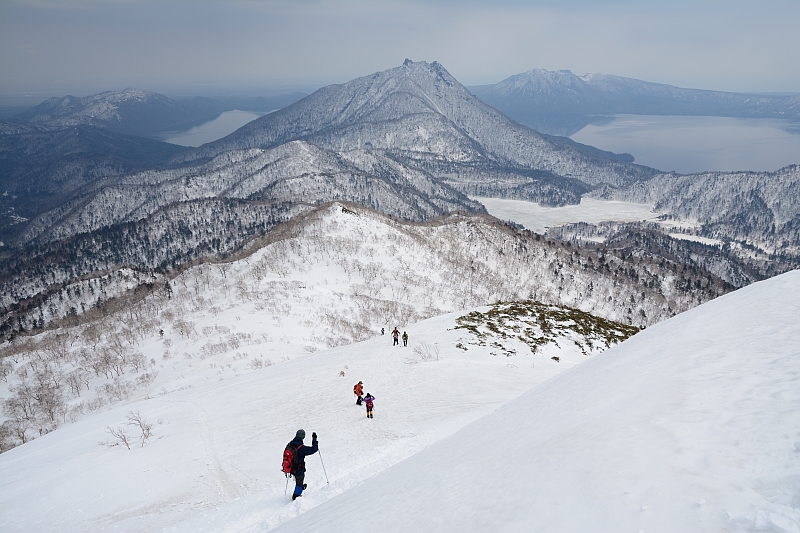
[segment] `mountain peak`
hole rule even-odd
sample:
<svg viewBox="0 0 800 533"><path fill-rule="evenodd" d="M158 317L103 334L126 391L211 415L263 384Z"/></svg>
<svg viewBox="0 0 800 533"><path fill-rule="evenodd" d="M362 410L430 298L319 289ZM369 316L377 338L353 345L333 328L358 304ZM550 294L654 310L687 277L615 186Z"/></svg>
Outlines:
<svg viewBox="0 0 800 533"><path fill-rule="evenodd" d="M426 76L432 75L434 78L438 78L443 80L450 84L455 83L455 78L446 70L442 64L437 61L430 62L422 61L413 61L407 58L400 67L376 73L372 77L384 75L390 77L397 75L406 76L410 74ZM363 77L352 81L356 81L366 79L371 77Z"/></svg>
<svg viewBox="0 0 800 533"><path fill-rule="evenodd" d="M506 94L518 92L525 93L534 93L551 92L566 89L570 91L585 90L585 80L568 70L549 71L545 69L536 68L523 73L511 76L502 81L487 91L496 94Z"/></svg>
<svg viewBox="0 0 800 533"><path fill-rule="evenodd" d="M302 139L332 151L358 150L367 147L403 154L404 158L417 159L425 170L452 176L455 169L446 161L457 162L473 182L475 169L492 167L507 172L509 167L547 172L592 183L604 182L616 185L651 174L651 169L622 165L581 149L578 145L544 138L538 133L514 122L476 98L438 62L413 61L407 58L400 66L358 78L345 83L325 87L292 105L251 122L227 137L203 146L181 157L185 161L213 158L225 151L254 148L270 148L293 140ZM571 79L579 93L586 84L569 71L550 72L539 70L533 72L544 81L528 82L532 91L549 91L550 78ZM427 162L431 157L445 166L436 170ZM575 198L573 191L568 198Z"/></svg>

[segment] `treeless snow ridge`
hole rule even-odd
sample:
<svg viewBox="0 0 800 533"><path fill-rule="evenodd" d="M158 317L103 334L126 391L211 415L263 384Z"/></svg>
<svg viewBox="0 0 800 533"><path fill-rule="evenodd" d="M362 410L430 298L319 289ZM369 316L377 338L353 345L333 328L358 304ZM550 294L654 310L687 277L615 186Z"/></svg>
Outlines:
<svg viewBox="0 0 800 533"><path fill-rule="evenodd" d="M498 410L355 488L284 525L278 531L437 531L638 532L800 531L800 321L800 270L738 290L648 329L620 345L548 381Z"/></svg>

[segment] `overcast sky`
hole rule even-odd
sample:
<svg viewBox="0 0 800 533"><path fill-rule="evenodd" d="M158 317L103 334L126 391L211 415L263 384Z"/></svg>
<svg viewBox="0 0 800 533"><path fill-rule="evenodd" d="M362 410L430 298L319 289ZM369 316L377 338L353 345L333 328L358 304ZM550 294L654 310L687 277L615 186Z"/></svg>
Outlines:
<svg viewBox="0 0 800 533"><path fill-rule="evenodd" d="M686 87L736 91L800 92L800 0L722 1L628 1L398 0L229 0L0 0L0 97L25 93L40 96L72 94L83 95L131 86L173 95L268 92L294 88L309 88L336 83L400 65L404 59L438 61L465 85L488 84L533 68L568 69L576 73L603 72Z"/></svg>

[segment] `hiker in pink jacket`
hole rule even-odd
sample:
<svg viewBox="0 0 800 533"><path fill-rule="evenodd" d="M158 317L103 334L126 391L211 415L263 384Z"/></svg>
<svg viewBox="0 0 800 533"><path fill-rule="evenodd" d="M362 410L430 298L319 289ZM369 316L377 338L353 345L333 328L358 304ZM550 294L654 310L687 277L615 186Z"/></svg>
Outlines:
<svg viewBox="0 0 800 533"><path fill-rule="evenodd" d="M363 400L366 406L366 410L367 418L373 418L373 403L376 398L369 393L367 393Z"/></svg>

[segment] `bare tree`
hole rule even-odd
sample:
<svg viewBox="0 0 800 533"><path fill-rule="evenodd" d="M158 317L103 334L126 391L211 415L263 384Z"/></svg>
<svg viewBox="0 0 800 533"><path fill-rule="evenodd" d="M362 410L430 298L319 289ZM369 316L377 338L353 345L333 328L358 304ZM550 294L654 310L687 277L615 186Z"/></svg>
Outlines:
<svg viewBox="0 0 800 533"><path fill-rule="evenodd" d="M32 439L26 433L30 429L30 425L27 421L14 419L3 421L2 427L0 429L0 452L6 451L14 447L19 444L23 444ZM14 442L15 438L19 443Z"/></svg>
<svg viewBox="0 0 800 533"><path fill-rule="evenodd" d="M67 335L48 335L38 344L36 352L42 352L44 358L56 361L60 361L66 359L69 347L68 346Z"/></svg>
<svg viewBox="0 0 800 533"><path fill-rule="evenodd" d="M65 380L71 391L74 395L79 397L81 390L84 385L89 389L90 374L82 368L78 368L67 374Z"/></svg>
<svg viewBox="0 0 800 533"><path fill-rule="evenodd" d="M128 425L138 428L140 432L141 446L143 447L152 435L152 424L148 422L140 415L139 411L134 412L132 411L127 415Z"/></svg>
<svg viewBox="0 0 800 533"><path fill-rule="evenodd" d="M7 383L8 381L8 377L13 371L13 364L6 358L0 359L0 379Z"/></svg>
<svg viewBox="0 0 800 533"><path fill-rule="evenodd" d="M431 345L425 341L421 341L413 350L415 354L419 355L421 360L425 362L432 361L438 361L440 354L438 344Z"/></svg>
<svg viewBox="0 0 800 533"><path fill-rule="evenodd" d="M145 368L147 364L147 360L145 356L140 352L134 352L128 357L128 362L135 372L139 372L140 370Z"/></svg>
<svg viewBox="0 0 800 533"><path fill-rule="evenodd" d="M130 451L130 443L131 437L129 436L124 428L115 428L110 426L107 428L109 432L116 440L116 442L110 443L102 443L111 446L115 446L121 444L125 445L125 447Z"/></svg>
<svg viewBox="0 0 800 533"><path fill-rule="evenodd" d="M189 321L183 319L179 319L174 321L173 325L178 332L182 336L189 337L195 333L195 324Z"/></svg>

